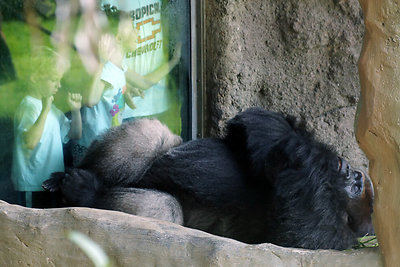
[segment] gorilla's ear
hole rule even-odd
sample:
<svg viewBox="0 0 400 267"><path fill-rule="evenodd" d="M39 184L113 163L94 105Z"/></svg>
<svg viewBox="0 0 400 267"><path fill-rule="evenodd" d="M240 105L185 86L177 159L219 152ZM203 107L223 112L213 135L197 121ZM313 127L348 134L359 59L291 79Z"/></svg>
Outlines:
<svg viewBox="0 0 400 267"><path fill-rule="evenodd" d="M268 111L261 108L252 108L238 114L227 122L227 132L224 140L234 153L238 159L253 175L257 179L269 180L274 178L265 176L271 176L276 171L285 167L290 156L285 148L287 141L294 132L291 123L284 117L280 114Z"/></svg>

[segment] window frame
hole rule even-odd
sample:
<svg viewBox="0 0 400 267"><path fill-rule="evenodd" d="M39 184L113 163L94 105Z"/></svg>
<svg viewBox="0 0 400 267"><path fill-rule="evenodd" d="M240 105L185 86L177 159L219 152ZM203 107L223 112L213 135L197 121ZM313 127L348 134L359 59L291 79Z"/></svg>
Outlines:
<svg viewBox="0 0 400 267"><path fill-rule="evenodd" d="M204 1L192 0L190 2L190 11L191 25L190 38L191 42L190 47L191 52L190 89L189 96L191 103L189 118L191 119L191 131L189 139L193 140L205 137L206 113L206 105L205 82L205 71L204 73L205 60L205 5Z"/></svg>

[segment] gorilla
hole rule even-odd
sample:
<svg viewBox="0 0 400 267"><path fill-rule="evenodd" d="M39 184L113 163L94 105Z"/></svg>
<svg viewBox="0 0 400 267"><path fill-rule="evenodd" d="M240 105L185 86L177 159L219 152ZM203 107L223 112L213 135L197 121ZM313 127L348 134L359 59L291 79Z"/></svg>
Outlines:
<svg viewBox="0 0 400 267"><path fill-rule="evenodd" d="M111 129L91 145L85 157L76 168L67 169L64 173L55 173L42 185L46 190L61 193L66 205L110 209L169 221L217 235L253 244L268 242L283 246L313 249L346 249L357 243L357 237L373 233L371 218L374 193L371 181L365 173L354 169L328 146L317 141L304 126L293 118L259 108L250 108L228 121L226 135L221 138L208 138L189 141L185 143L157 120L141 119Z"/></svg>

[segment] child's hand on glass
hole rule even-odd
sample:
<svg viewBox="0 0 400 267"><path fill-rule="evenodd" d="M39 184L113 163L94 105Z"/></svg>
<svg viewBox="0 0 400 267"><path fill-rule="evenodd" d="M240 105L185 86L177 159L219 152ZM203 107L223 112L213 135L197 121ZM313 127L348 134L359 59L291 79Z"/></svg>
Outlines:
<svg viewBox="0 0 400 267"><path fill-rule="evenodd" d="M70 93L69 91L68 96L67 103L71 111L79 110L81 108L82 104L82 98L81 94L77 93Z"/></svg>
<svg viewBox="0 0 400 267"><path fill-rule="evenodd" d="M115 45L114 40L112 36L108 34L103 34L105 35L101 36L98 46L98 49L100 60L103 62L111 61L110 60L115 51Z"/></svg>
<svg viewBox="0 0 400 267"><path fill-rule="evenodd" d="M144 98L144 91L141 89L136 87L128 86L126 94L128 95L126 96L132 97L130 98L135 97L140 96L138 97Z"/></svg>

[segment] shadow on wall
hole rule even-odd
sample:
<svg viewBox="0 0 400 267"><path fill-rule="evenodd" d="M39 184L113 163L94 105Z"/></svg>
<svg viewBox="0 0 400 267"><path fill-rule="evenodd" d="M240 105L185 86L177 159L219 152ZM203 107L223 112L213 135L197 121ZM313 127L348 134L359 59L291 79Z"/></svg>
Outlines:
<svg viewBox="0 0 400 267"><path fill-rule="evenodd" d="M13 122L11 118L0 117L0 199L6 201L10 203L17 203L17 198L11 182L12 155L13 135Z"/></svg>

